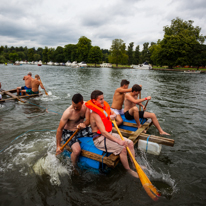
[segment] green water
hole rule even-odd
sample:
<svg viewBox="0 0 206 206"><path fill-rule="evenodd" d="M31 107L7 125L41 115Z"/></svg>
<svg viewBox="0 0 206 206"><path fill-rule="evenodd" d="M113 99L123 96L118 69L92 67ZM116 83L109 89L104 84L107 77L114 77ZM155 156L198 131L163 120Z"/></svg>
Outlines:
<svg viewBox="0 0 206 206"><path fill-rule="evenodd" d="M8 90L24 85L23 76L31 71L33 75L39 74L49 96L44 95L40 97L28 100L33 104L23 104L13 101L0 104L0 172L1 176L0 187L0 205L205 205L206 201L206 145L206 136L205 132L206 118L206 89L206 74L188 74L177 72L149 71L145 70L103 68L75 68L48 66L39 67L35 65L9 66L0 65L0 80L3 89ZM136 148L136 160L149 168L147 174L150 179L163 194L158 202L153 202L144 191L139 180L135 179L126 173L122 166L120 165L107 174L100 174L91 170L81 170L79 175L74 174L70 159L61 157L58 160L55 156L55 131L49 131L57 129L61 115L67 107L71 105L72 95L78 92L82 94L85 100L89 99L92 91L98 89L103 91L106 101L111 104L114 91L119 86L122 79L130 80L130 86L136 83L143 85L142 98L151 94L152 98L147 107L147 111L155 113L163 129L170 134L175 143L174 147L163 146L160 156L142 153ZM148 133L158 135L158 132L154 126L149 129Z"/></svg>

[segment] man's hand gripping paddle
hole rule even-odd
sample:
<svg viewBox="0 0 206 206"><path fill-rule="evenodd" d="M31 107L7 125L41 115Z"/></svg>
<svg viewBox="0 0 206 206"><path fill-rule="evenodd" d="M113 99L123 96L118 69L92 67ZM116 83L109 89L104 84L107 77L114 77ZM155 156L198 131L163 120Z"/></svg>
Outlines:
<svg viewBox="0 0 206 206"><path fill-rule="evenodd" d="M147 193L152 199L156 201L160 195L157 190L152 184L145 173L144 172L135 159L132 154L129 148L127 146L126 148L133 161L137 172L141 182L144 188ZM116 124L115 120L112 120L112 122L114 125L116 129L122 140L124 140L124 139L117 125Z"/></svg>
<svg viewBox="0 0 206 206"><path fill-rule="evenodd" d="M79 130L79 127L73 134L66 142L60 149L61 150L65 149L64 148L71 140L76 134ZM57 154L56 155L57 157Z"/></svg>

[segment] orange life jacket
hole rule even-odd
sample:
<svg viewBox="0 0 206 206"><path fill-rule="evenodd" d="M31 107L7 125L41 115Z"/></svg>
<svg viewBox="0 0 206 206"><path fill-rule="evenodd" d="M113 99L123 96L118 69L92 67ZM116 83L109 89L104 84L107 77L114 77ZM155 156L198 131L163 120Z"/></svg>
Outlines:
<svg viewBox="0 0 206 206"><path fill-rule="evenodd" d="M104 102L104 106L105 107L101 108L97 106L90 100L85 103L86 107L87 107L98 114L100 115L98 116L100 116L105 127L105 129L107 132L111 132L112 130L112 124L110 120L110 118L111 110L109 105L105 100ZM101 134L100 130L98 130L97 133L100 134Z"/></svg>

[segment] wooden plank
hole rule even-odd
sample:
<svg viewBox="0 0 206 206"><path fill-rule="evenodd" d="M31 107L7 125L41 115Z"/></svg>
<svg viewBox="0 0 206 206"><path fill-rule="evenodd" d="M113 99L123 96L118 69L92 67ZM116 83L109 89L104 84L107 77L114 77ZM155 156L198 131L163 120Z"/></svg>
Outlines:
<svg viewBox="0 0 206 206"><path fill-rule="evenodd" d="M95 160L102 163L102 156L103 158L103 163L107 165L109 167L115 167L115 166L117 163L111 159L109 159L109 158L105 156L104 158L103 155L99 155L85 150L81 150L81 155L88 158ZM72 152L72 149L67 145L65 148L69 151Z"/></svg>
<svg viewBox="0 0 206 206"><path fill-rule="evenodd" d="M136 123L123 122L124 127L125 126L128 126L138 128Z"/></svg>
<svg viewBox="0 0 206 206"><path fill-rule="evenodd" d="M4 93L10 96L15 99L17 99L17 100L22 102L25 103L26 103L26 101L21 99L17 96L7 91L4 91ZM21 98L22 98L22 97L21 96Z"/></svg>

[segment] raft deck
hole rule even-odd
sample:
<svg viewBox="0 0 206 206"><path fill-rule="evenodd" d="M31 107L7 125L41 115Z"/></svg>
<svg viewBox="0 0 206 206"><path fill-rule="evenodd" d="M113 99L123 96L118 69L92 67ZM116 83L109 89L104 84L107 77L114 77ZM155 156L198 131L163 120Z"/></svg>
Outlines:
<svg viewBox="0 0 206 206"><path fill-rule="evenodd" d="M118 164L120 160L119 155L110 154L110 153L106 154L102 151L98 149L94 146L92 137L82 137L81 139L80 137L82 152L81 150L80 161L82 161L87 162L87 158L90 159L89 162L94 168L98 169L99 166L100 168L100 163L102 163L108 166L109 167L113 168ZM145 134L144 131L149 129L152 124L152 122L150 121L146 121L139 130L138 128L137 130L137 125L135 124L135 120L132 120L128 122L125 121L123 123L123 124L119 126L119 128L122 133L124 137L128 137L129 139L133 141L134 145L137 144L139 139L146 140L147 140L148 136L150 136L149 141L168 146L174 146L174 140L172 139L162 137L153 135ZM71 148L69 146L65 146L67 151L72 152ZM117 132L115 128L113 126L113 132ZM125 120L124 116L122 116L123 120ZM94 161L91 163L92 159ZM128 128L129 129L124 129L124 128Z"/></svg>
<svg viewBox="0 0 206 206"><path fill-rule="evenodd" d="M0 100L0 102L4 102L10 100L19 100L23 102L25 102L27 101L22 99L24 98L39 97L39 96L43 94L40 92L38 93L40 94L29 94L22 96L18 96L13 94L13 93L17 93L17 89L14 89L6 91L2 89L0 89L0 91L2 95L3 98L3 95L6 95L10 97L11 98L5 98Z"/></svg>

